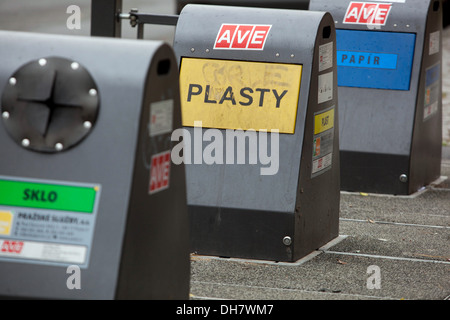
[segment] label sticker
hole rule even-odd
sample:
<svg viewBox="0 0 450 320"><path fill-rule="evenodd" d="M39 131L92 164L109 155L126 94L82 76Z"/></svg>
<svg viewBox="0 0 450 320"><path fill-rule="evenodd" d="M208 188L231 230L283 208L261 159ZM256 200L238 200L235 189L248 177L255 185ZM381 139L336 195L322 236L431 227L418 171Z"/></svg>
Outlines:
<svg viewBox="0 0 450 320"><path fill-rule="evenodd" d="M334 126L334 108L327 111L316 114L314 118L314 134L317 135L333 128Z"/></svg>
<svg viewBox="0 0 450 320"><path fill-rule="evenodd" d="M0 235L10 235L10 233L12 225L13 220L13 216L12 212L8 211L0 211Z"/></svg>
<svg viewBox="0 0 450 320"><path fill-rule="evenodd" d="M163 134L172 132L173 128L173 117L174 101L171 99L167 100L151 103L150 107L150 111L149 128L150 137Z"/></svg>
<svg viewBox="0 0 450 320"><path fill-rule="evenodd" d="M183 126L194 126L195 121L202 121L202 126L208 128L254 130L277 130L281 133L294 133L297 114L302 69L301 65L267 63L255 62L182 58L180 74L180 86Z"/></svg>
<svg viewBox="0 0 450 320"><path fill-rule="evenodd" d="M332 153L330 153L326 155L317 159L313 160L312 171L312 177L314 177L326 171L325 169L330 169L332 164Z"/></svg>
<svg viewBox="0 0 450 320"><path fill-rule="evenodd" d="M15 241L0 239L0 257L7 257L15 259L38 260L51 262L62 263L69 265L73 264L82 265L86 263L87 250L87 246L82 246L62 244L56 244L40 242L26 241Z"/></svg>
<svg viewBox="0 0 450 320"><path fill-rule="evenodd" d="M313 152L311 178L315 177L325 172L332 167L332 160L334 140L334 125L335 111L334 106L327 110L316 113L315 112L314 119Z"/></svg>
<svg viewBox="0 0 450 320"><path fill-rule="evenodd" d="M432 55L439 52L440 48L440 31L435 31L437 32L430 33L429 46L429 55Z"/></svg>
<svg viewBox="0 0 450 320"><path fill-rule="evenodd" d="M318 104L328 101L332 100L333 98L333 72L328 72L330 73L323 74L318 76Z"/></svg>
<svg viewBox="0 0 450 320"><path fill-rule="evenodd" d="M319 72L323 71L332 67L333 67L333 42L331 42L326 44L319 46Z"/></svg>
<svg viewBox="0 0 450 320"><path fill-rule="evenodd" d="M268 35L272 25L258 25L236 24L222 24L215 40L214 49L239 50L263 50Z"/></svg>
<svg viewBox="0 0 450 320"><path fill-rule="evenodd" d="M423 119L425 121L433 115L437 113L438 109L440 88L440 63L426 69L425 76L426 77L425 82L424 110Z"/></svg>
<svg viewBox="0 0 450 320"><path fill-rule="evenodd" d="M77 264L82 268L87 268L91 249L98 204L100 195L101 185L72 183L65 182L0 176L0 260L41 264L51 264L64 265Z"/></svg>
<svg viewBox="0 0 450 320"><path fill-rule="evenodd" d="M338 51L337 54L338 65L346 67L375 68L382 69L396 69L397 67L398 54L378 53L367 52L347 51Z"/></svg>
<svg viewBox="0 0 450 320"><path fill-rule="evenodd" d="M155 193L169 188L170 180L171 152L167 151L165 152L153 155L151 161L150 175L149 194L153 194Z"/></svg>
<svg viewBox="0 0 450 320"><path fill-rule="evenodd" d="M4 240L0 239L0 255L13 254L20 254L22 251L23 246L24 242L22 241Z"/></svg>
<svg viewBox="0 0 450 320"><path fill-rule="evenodd" d="M361 2L357 2L351 1L347 9L346 13L344 17L343 23L350 24L377 25L383 26L385 25L392 6L392 3L383 3Z"/></svg>

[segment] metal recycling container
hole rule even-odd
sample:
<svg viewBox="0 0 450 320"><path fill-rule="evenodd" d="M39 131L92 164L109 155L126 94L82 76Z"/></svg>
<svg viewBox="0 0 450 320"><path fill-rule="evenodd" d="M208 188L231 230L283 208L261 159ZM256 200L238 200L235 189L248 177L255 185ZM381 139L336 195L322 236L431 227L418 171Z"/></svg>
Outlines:
<svg viewBox="0 0 450 320"><path fill-rule="evenodd" d="M0 89L1 103L0 144L3 155L0 160L0 279L0 297L51 299L188 299L190 274L187 213L184 166L171 165L171 132L181 125L177 62L172 48L163 42L49 35L15 32L0 32Z"/></svg>
<svg viewBox="0 0 450 320"><path fill-rule="evenodd" d="M266 9L225 6L187 5L179 15L173 46L180 66L180 90L184 130L173 137L178 143L173 150L173 154L178 154L178 162L185 163L192 252L205 255L293 262L308 254L338 236L339 204L340 199L337 85L334 21L329 13L294 10Z"/></svg>
<svg viewBox="0 0 450 320"><path fill-rule="evenodd" d="M442 50L442 2L438 0L352 1L343 0L310 0L310 10L321 10L330 12L335 20L336 30L337 61L340 119L341 190L402 195L409 195L438 179L440 175L442 140L442 76L441 72Z"/></svg>

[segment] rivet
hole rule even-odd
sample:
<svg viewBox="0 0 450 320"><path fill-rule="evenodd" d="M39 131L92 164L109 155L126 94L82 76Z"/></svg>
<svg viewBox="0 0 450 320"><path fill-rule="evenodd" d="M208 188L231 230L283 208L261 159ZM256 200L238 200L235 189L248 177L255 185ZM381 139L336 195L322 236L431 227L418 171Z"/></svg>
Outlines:
<svg viewBox="0 0 450 320"><path fill-rule="evenodd" d="M283 239L283 244L287 246L291 245L292 244L292 240L291 237L287 236L286 235Z"/></svg>
<svg viewBox="0 0 450 320"><path fill-rule="evenodd" d="M205 53L209 53L210 50L208 49L204 50L207 52Z"/></svg>
<svg viewBox="0 0 450 320"><path fill-rule="evenodd" d="M293 54L291 54L290 57L293 58L296 56Z"/></svg>
<svg viewBox="0 0 450 320"><path fill-rule="evenodd" d="M397 24L392 25L395 27L397 27Z"/></svg>
<svg viewBox="0 0 450 320"><path fill-rule="evenodd" d="M9 119L10 115L10 113L6 111L5 110L2 114L2 118L5 119Z"/></svg>
<svg viewBox="0 0 450 320"><path fill-rule="evenodd" d="M40 66L45 66L47 64L47 60L43 58L40 58L38 62Z"/></svg>
<svg viewBox="0 0 450 320"><path fill-rule="evenodd" d="M28 147L30 144L30 140L26 138L22 140L21 143L23 147Z"/></svg>
<svg viewBox="0 0 450 320"><path fill-rule="evenodd" d="M71 67L73 70L77 70L79 67L79 63L75 62L74 61L71 65Z"/></svg>
<svg viewBox="0 0 450 320"><path fill-rule="evenodd" d="M83 126L85 127L83 128L90 129L92 127L92 123L89 121L84 121Z"/></svg>
<svg viewBox="0 0 450 320"><path fill-rule="evenodd" d="M405 26L408 28L411 26L408 24Z"/></svg>
<svg viewBox="0 0 450 320"><path fill-rule="evenodd" d="M405 183L406 182L408 181L408 178L406 174L401 174L399 178L401 182Z"/></svg>
<svg viewBox="0 0 450 320"><path fill-rule="evenodd" d="M12 77L9 79L9 84L13 86L16 85L17 81L16 78Z"/></svg>
<svg viewBox="0 0 450 320"><path fill-rule="evenodd" d="M191 48L190 51L193 52L195 51L195 48Z"/></svg>
<svg viewBox="0 0 450 320"><path fill-rule="evenodd" d="M61 143L57 143L55 144L55 148L57 151L61 151L63 148L63 144Z"/></svg>
<svg viewBox="0 0 450 320"><path fill-rule="evenodd" d="M97 94L97 90L95 89L90 89L89 91L89 95L92 96L96 96Z"/></svg>
<svg viewBox="0 0 450 320"><path fill-rule="evenodd" d="M276 53L276 57L279 57L281 55L278 53Z"/></svg>

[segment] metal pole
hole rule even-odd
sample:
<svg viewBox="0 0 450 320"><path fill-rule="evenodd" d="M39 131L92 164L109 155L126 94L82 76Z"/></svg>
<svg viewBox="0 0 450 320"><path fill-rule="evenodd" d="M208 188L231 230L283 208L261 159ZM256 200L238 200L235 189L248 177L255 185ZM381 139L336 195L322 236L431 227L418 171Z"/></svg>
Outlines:
<svg viewBox="0 0 450 320"><path fill-rule="evenodd" d="M151 14L139 13L137 8L132 8L128 14L124 13L119 14L118 17L120 19L130 19L130 24L133 28L137 26L137 39L144 39L144 24L171 25L176 26L179 16L177 15L169 15Z"/></svg>
<svg viewBox="0 0 450 320"><path fill-rule="evenodd" d="M138 26L137 39L143 40L142 39L144 38L144 24L140 24L139 22Z"/></svg>
<svg viewBox="0 0 450 320"><path fill-rule="evenodd" d="M130 15L136 17L137 23L142 24L143 24L169 25L176 26L178 21L179 17L178 15L160 14L150 14L140 13L136 10L137 11L132 12L131 10Z"/></svg>
<svg viewBox="0 0 450 320"><path fill-rule="evenodd" d="M119 15L122 10L122 0L91 0L91 36L116 37L121 37L121 19L119 19Z"/></svg>

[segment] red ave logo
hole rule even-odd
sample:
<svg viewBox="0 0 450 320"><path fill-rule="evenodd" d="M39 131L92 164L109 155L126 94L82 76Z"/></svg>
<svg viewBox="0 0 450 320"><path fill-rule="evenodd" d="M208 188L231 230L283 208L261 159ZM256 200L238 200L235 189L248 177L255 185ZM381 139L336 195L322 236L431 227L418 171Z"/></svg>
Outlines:
<svg viewBox="0 0 450 320"><path fill-rule="evenodd" d="M263 50L267 37L271 28L271 25L254 25L232 24L222 24L215 41L214 49L232 49Z"/></svg>
<svg viewBox="0 0 450 320"><path fill-rule="evenodd" d="M24 243L21 241L13 241L5 240L2 245L1 248L1 252L5 252L12 253L20 254L22 250Z"/></svg>
<svg viewBox="0 0 450 320"><path fill-rule="evenodd" d="M391 9L392 3L382 4L382 3L350 2L345 15L343 23L356 24L383 25L385 25L387 19Z"/></svg>
<svg viewBox="0 0 450 320"><path fill-rule="evenodd" d="M151 163L151 169L150 180L149 193L152 194L165 189L169 188L170 174L170 165L171 160L170 155L170 150L165 152L161 153L152 156Z"/></svg>

